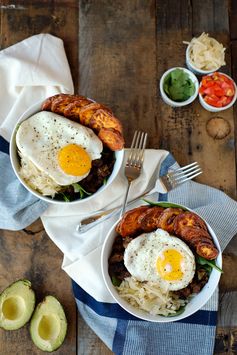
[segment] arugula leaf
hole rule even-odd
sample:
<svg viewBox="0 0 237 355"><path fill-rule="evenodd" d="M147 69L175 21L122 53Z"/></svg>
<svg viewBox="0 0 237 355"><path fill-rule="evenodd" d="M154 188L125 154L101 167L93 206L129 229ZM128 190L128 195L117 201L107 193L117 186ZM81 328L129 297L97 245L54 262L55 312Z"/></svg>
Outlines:
<svg viewBox="0 0 237 355"><path fill-rule="evenodd" d="M113 285L117 287L120 286L120 285L122 281L117 278L118 277L112 276L111 279Z"/></svg>
<svg viewBox="0 0 237 355"><path fill-rule="evenodd" d="M156 202L147 200L148 199L144 199L142 200L148 203L148 204L156 206L160 206L166 208L172 207L173 208L180 208L184 210L188 210L182 206L178 204L166 202L164 201L160 201Z"/></svg>
<svg viewBox="0 0 237 355"><path fill-rule="evenodd" d="M89 196L92 194L88 192L84 189L83 189L81 185L77 183L73 183L72 185L74 189L75 194L76 193L80 193L80 198L83 199L85 195Z"/></svg>
<svg viewBox="0 0 237 355"><path fill-rule="evenodd" d="M174 317L179 315L183 313L185 310L186 305L182 306L174 313L171 313L165 317Z"/></svg>
<svg viewBox="0 0 237 355"><path fill-rule="evenodd" d="M70 202L70 200L66 195L66 193L65 195L62 191L60 194L62 195L64 201L66 202Z"/></svg>
<svg viewBox="0 0 237 355"><path fill-rule="evenodd" d="M198 255L196 255L196 262L201 265L207 265L217 270L221 273L223 273L223 270L218 267L215 262L215 260L208 260Z"/></svg>

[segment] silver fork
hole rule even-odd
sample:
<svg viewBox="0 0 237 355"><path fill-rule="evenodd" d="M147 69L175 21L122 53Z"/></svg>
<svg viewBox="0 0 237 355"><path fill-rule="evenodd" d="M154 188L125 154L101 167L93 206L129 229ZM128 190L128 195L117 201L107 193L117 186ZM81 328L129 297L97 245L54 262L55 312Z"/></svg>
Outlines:
<svg viewBox="0 0 237 355"><path fill-rule="evenodd" d="M183 184L183 183L196 177L202 173L202 170L197 162L195 162L170 172L165 175L160 177L157 181L156 185L157 191L158 189L161 193L161 189L163 189L165 194L179 185Z"/></svg>
<svg viewBox="0 0 237 355"><path fill-rule="evenodd" d="M141 195L129 202L128 206L129 205L142 198L149 197L147 196L152 195L155 193L166 193L171 190L189 180L194 178L202 173L201 169L197 162L195 162L188 165L174 170L174 171L170 172L165 175L158 178L155 185L151 190L143 192ZM81 220L77 227L77 232L83 233L109 218L119 211L119 206L105 211L98 212L91 216L85 218Z"/></svg>
<svg viewBox="0 0 237 355"><path fill-rule="evenodd" d="M125 195L120 214L120 216L122 216L124 212L126 206L131 183L140 176L141 171L144 159L144 151L146 146L147 138L147 133L140 131L135 131L132 142L128 158L125 167L125 175L128 181L128 183Z"/></svg>

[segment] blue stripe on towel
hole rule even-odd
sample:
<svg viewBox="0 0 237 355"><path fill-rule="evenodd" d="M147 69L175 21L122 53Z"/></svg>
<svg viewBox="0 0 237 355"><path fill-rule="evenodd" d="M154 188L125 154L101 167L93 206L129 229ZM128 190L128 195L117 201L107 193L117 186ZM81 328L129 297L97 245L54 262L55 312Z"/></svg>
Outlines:
<svg viewBox="0 0 237 355"><path fill-rule="evenodd" d="M77 299L84 303L88 306L99 315L109 317L125 320L137 320L141 321L142 320L134 316L127 312L116 303L110 303L98 302L78 285L72 280L72 285L74 294ZM212 311L201 310L188 317L183 320L177 321L183 323L196 324L207 325L216 325L217 317L217 311Z"/></svg>
<svg viewBox="0 0 237 355"><path fill-rule="evenodd" d="M5 153L9 154L9 144L4 138L0 136L0 151L4 152Z"/></svg>
<svg viewBox="0 0 237 355"><path fill-rule="evenodd" d="M123 353L124 345L125 341L128 322L129 321L125 320L118 319L116 331L115 332L113 344L112 351L116 353L116 355L124 354Z"/></svg>

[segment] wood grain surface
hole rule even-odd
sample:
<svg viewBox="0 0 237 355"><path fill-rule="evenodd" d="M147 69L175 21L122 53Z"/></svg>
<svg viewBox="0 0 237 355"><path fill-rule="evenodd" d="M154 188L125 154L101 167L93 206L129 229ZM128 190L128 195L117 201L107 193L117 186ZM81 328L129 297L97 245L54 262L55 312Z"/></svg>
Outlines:
<svg viewBox="0 0 237 355"><path fill-rule="evenodd" d="M196 180L223 190L236 200L236 156L235 137L237 137L237 111L236 107L217 114L204 111L197 100L189 106L181 108L171 108L162 102L159 92L159 81L163 72L172 67L185 65L185 46L183 42L204 31L211 34L226 46L226 65L222 70L237 79L237 52L236 1L220 0L146 0L121 0L115 1L107 0L19 1L1 1L1 30L0 47L4 48L31 35L42 32L49 32L63 39L75 86L75 91L104 103L111 108L123 123L127 146L129 146L135 128L146 130L149 134L149 147L170 150L181 165L197 160L205 172ZM76 348L79 355L108 355L112 353L91 330L79 316L76 327L76 317L75 304L70 289L70 280L60 269L62 257L61 253L45 234L39 220L24 231L18 232L2 231L0 235L0 288L2 289L15 279L23 277L29 277L35 286L39 298L48 293L53 293L59 297L65 307L69 321L69 330L65 343L55 354L76 354ZM234 271L237 265L237 241L235 237L224 253L224 274L221 279L218 322L215 351L217 355L237 353L237 283ZM41 354L32 344L29 338L27 327L15 332L0 331L0 354ZM230 128L224 139L217 139L216 132L210 131L210 125L218 116L221 129ZM78 326L78 338L75 337Z"/></svg>

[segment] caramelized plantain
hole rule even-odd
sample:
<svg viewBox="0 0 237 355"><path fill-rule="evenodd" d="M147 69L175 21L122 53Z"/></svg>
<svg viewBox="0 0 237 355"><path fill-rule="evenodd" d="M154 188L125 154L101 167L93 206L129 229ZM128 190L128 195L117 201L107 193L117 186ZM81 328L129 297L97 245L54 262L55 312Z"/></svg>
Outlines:
<svg viewBox="0 0 237 355"><path fill-rule="evenodd" d="M64 115L68 118L75 121L80 122L80 113L82 108L90 104L92 101L82 96L81 97L72 102L68 104L64 111Z"/></svg>
<svg viewBox="0 0 237 355"><path fill-rule="evenodd" d="M151 207L148 206L142 206L135 208L126 212L123 216L121 220L116 227L116 232L122 236L122 237L133 236L137 234L139 232L141 232L141 227L139 222L138 221L139 216L145 211Z"/></svg>
<svg viewBox="0 0 237 355"><path fill-rule="evenodd" d="M192 212L185 212L181 214L180 214L175 218L174 225L174 229L176 234L178 235L182 235L182 230L186 227L192 227L196 228L197 227L199 228L207 231L207 228L205 223L199 216Z"/></svg>
<svg viewBox="0 0 237 355"><path fill-rule="evenodd" d="M88 126L89 126L89 123L92 117L97 110L105 108L106 107L101 104L97 103L91 103L81 108L80 113L80 120L83 125ZM111 112L110 110L106 108L109 112Z"/></svg>
<svg viewBox="0 0 237 355"><path fill-rule="evenodd" d="M51 106L53 101L59 98L65 97L69 95L67 94L58 94L54 95L46 99L43 103L41 107L41 110L50 111L51 111Z"/></svg>
<svg viewBox="0 0 237 355"><path fill-rule="evenodd" d="M164 210L164 208L162 207L156 206L150 208L144 212L139 216L138 221L140 223L141 229L145 232L151 232L158 228L158 220L161 214Z"/></svg>
<svg viewBox="0 0 237 355"><path fill-rule="evenodd" d="M158 221L158 228L160 228L172 234L174 234L174 221L177 217L178 215L183 213L183 210L179 208L166 208L161 214Z"/></svg>
<svg viewBox="0 0 237 355"><path fill-rule="evenodd" d="M98 136L100 138L104 145L113 151L115 151L123 149L124 145L124 139L120 132L115 130L111 128L103 128L99 131Z"/></svg>
<svg viewBox="0 0 237 355"><path fill-rule="evenodd" d="M215 247L213 243L206 242L200 241L196 246L196 250L197 254L208 260L214 260L218 256L219 252L217 248Z"/></svg>
<svg viewBox="0 0 237 355"><path fill-rule="evenodd" d="M99 132L101 128L111 128L115 130L120 132L122 135L122 126L120 122L117 118L112 115L111 111L108 110L104 108L104 109L97 109L91 117L88 123L88 126L97 132Z"/></svg>

